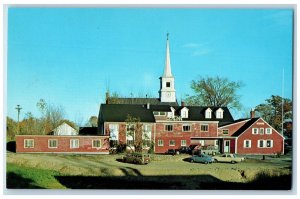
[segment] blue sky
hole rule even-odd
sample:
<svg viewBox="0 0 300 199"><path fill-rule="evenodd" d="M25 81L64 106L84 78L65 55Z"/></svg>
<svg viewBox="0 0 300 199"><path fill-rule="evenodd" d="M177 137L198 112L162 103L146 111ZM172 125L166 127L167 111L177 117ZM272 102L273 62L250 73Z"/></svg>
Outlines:
<svg viewBox="0 0 300 199"><path fill-rule="evenodd" d="M98 115L99 105L105 101L105 91L109 88L111 92L116 92L123 96L143 96L147 94L153 97L158 97L159 79L163 72L165 57L166 33L170 32L170 47L172 72L175 77L175 86L178 102L188 94L193 94L189 83L200 76L205 77L222 76L234 81L242 81L244 85L239 91L244 108L239 114L234 113L235 118L241 117L253 107L261 103L272 95L282 95L282 72L284 68L284 97L292 98L292 17L293 13L291 9L205 9L155 8L149 9L133 8L9 8L8 15L7 111L8 116L17 119L16 105L20 104L23 108L21 112L21 119L28 112L32 112L34 116L40 116L35 104L42 98L51 104L63 106L67 119L83 124L93 115Z"/></svg>

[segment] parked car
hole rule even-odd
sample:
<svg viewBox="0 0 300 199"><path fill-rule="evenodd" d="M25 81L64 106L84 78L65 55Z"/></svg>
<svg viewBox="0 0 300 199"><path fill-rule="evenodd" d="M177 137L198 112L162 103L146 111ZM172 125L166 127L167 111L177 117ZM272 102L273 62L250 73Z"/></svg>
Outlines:
<svg viewBox="0 0 300 199"><path fill-rule="evenodd" d="M167 149L169 150L165 153L168 154L172 155L179 154L179 151L176 149Z"/></svg>
<svg viewBox="0 0 300 199"><path fill-rule="evenodd" d="M191 163L196 162L204 163L206 164L214 162L214 158L213 158L210 156L205 154L201 154L199 155L193 155L190 159L190 161Z"/></svg>
<svg viewBox="0 0 300 199"><path fill-rule="evenodd" d="M150 163L150 156L149 154L141 153L127 153L123 158L123 162L129 163L140 164L146 164Z"/></svg>
<svg viewBox="0 0 300 199"><path fill-rule="evenodd" d="M187 154L190 152L190 148L186 146L182 146L184 147L180 147L178 150L180 154L184 154L182 153Z"/></svg>
<svg viewBox="0 0 300 199"><path fill-rule="evenodd" d="M245 158L243 157L238 157L234 154L224 154L220 156L214 156L215 162L221 162L236 163L241 162L245 160Z"/></svg>

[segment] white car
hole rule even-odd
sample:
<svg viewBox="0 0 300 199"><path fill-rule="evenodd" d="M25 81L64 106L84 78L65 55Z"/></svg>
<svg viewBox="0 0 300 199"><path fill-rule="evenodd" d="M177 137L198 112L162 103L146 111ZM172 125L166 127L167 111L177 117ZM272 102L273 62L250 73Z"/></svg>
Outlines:
<svg viewBox="0 0 300 199"><path fill-rule="evenodd" d="M241 162L245 160L245 158L243 157L236 157L236 155L234 154L224 154L220 156L214 156L215 162L221 162L236 163Z"/></svg>

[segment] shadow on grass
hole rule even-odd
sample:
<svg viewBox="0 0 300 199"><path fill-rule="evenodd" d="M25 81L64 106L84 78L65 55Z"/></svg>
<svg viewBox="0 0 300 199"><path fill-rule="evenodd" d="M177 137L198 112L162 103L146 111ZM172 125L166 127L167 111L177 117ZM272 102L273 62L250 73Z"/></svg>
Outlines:
<svg viewBox="0 0 300 199"><path fill-rule="evenodd" d="M14 141L10 141L6 143L6 147L7 151L13 152L16 153L16 142Z"/></svg>
<svg viewBox="0 0 300 199"><path fill-rule="evenodd" d="M35 185L33 180L25 178L13 172L9 172L7 173L6 182L6 187L9 189L43 189L43 187L37 186Z"/></svg>
<svg viewBox="0 0 300 199"><path fill-rule="evenodd" d="M255 180L251 182L247 183L242 183L226 182L219 179L211 175L184 175L152 176L144 176L140 175L136 176L113 176L109 177L105 176L54 176L60 183L68 188L73 189L158 189L162 190L169 189L194 190L291 190L291 175L288 175L272 177L264 174L259 174Z"/></svg>

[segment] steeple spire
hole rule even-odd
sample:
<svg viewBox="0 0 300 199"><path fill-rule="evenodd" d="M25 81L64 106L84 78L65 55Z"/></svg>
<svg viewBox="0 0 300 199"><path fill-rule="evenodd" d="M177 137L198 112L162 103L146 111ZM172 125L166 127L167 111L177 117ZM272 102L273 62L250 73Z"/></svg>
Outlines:
<svg viewBox="0 0 300 199"><path fill-rule="evenodd" d="M169 43L169 33L167 33L167 37L166 52L165 68L164 70L163 77L173 77L171 70L170 56Z"/></svg>

